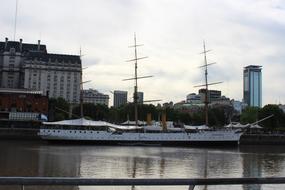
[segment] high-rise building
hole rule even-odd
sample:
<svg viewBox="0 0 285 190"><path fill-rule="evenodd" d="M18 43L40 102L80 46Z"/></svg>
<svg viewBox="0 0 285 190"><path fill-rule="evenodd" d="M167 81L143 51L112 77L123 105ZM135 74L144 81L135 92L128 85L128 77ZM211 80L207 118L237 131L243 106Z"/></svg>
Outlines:
<svg viewBox="0 0 285 190"><path fill-rule="evenodd" d="M114 99L113 103L114 107L118 107L122 105L127 104L127 93L129 92L125 91L115 90L114 93Z"/></svg>
<svg viewBox="0 0 285 190"><path fill-rule="evenodd" d="M105 94L101 93L96 90L92 89L87 89L89 90L83 90L82 92L83 98L83 102L86 103L100 104L108 106L109 104L109 96Z"/></svg>
<svg viewBox="0 0 285 190"><path fill-rule="evenodd" d="M142 92L137 92L138 100L137 98L138 103L139 103L143 104L144 98L144 93Z"/></svg>
<svg viewBox="0 0 285 190"><path fill-rule="evenodd" d="M215 90L208 90L208 102L210 102L210 103L215 101L219 101L221 98L221 91ZM201 101L204 102L205 100L206 89L199 89L199 94L201 98Z"/></svg>
<svg viewBox="0 0 285 190"><path fill-rule="evenodd" d="M25 89L37 91L42 91L46 94L48 92L49 97L58 98L56 97L61 97L72 103L78 103L80 95L81 69L81 61L80 56L59 54L52 54L47 52L46 46L41 44L39 39L38 44L33 44L23 43L22 39L19 41L8 41L7 37L4 42L0 42L0 88L19 89Z"/></svg>
<svg viewBox="0 0 285 190"><path fill-rule="evenodd" d="M195 93L191 93L187 95L186 98L186 102L192 104L201 104L202 103L201 100L201 95L198 94L198 95Z"/></svg>
<svg viewBox="0 0 285 190"><path fill-rule="evenodd" d="M258 107L262 107L262 74L261 69L262 66L253 65L249 65L244 68L243 75L243 101L249 106Z"/></svg>

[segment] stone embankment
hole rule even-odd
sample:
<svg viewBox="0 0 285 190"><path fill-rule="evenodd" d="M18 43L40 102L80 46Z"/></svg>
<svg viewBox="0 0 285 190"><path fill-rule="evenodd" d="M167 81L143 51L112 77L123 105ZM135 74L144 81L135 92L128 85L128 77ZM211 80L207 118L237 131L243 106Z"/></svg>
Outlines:
<svg viewBox="0 0 285 190"><path fill-rule="evenodd" d="M242 145L285 145L285 134L245 134L241 136L240 143Z"/></svg>
<svg viewBox="0 0 285 190"><path fill-rule="evenodd" d="M28 129L22 128L0 128L0 140L12 139L19 140L40 140L40 137L37 135L39 131L39 129L35 129L29 128Z"/></svg>

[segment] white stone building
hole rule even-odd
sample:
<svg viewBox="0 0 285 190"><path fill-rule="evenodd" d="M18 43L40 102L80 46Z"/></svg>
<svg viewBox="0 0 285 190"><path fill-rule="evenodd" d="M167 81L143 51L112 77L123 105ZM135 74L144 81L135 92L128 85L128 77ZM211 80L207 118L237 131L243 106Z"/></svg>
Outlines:
<svg viewBox="0 0 285 190"><path fill-rule="evenodd" d="M18 42L14 41L10 41L6 38L5 42L0 42L0 88L11 88L35 90L40 90L54 98L61 97L71 103L79 103L80 95L81 68L81 61L80 56L57 54L51 54L47 52L45 45L41 45L39 40L37 44L27 44L22 42L22 39Z"/></svg>
<svg viewBox="0 0 285 190"><path fill-rule="evenodd" d="M202 103L201 99L201 95L199 93L198 95L195 93L191 93L187 95L186 98L186 102L192 104L201 104Z"/></svg>
<svg viewBox="0 0 285 190"><path fill-rule="evenodd" d="M92 89L87 89L89 90L84 90L82 91L83 97L83 102L86 103L100 104L108 106L109 104L109 96L105 94L101 93L96 90Z"/></svg>

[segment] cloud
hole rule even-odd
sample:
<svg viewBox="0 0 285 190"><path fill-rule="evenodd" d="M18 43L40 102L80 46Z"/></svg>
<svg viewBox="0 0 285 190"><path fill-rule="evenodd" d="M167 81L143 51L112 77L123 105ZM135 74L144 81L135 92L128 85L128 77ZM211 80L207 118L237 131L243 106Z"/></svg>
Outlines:
<svg viewBox="0 0 285 190"><path fill-rule="evenodd" d="M49 52L55 53L78 54L81 46L83 57L83 65L89 67L84 73L84 78L93 81L85 86L108 90L127 89L132 95L133 83L120 80L134 75L134 69L132 64L124 61L134 57L134 49L128 48L133 42L133 33L137 32L137 41L145 45L138 49L138 56L148 56L149 58L139 62L138 69L139 75L154 75L154 78L139 81L139 89L145 92L146 99L160 99L177 102L185 98L188 93L199 91L192 86L203 83L203 71L197 67L203 64L203 56L198 53L202 51L202 41L206 41L207 48L212 50L208 55L208 62L218 62L209 68L209 81L224 81L223 84L210 87L221 90L232 98L242 100L242 75L244 66L254 64L263 66L263 104L274 103L276 97L280 97L280 101L285 102L284 91L282 87L285 56L284 44L285 20L284 1L250 0L233 1L223 0L212 1L208 0L195 1L191 0L158 0L154 1L146 0L83 0L40 1L32 0L19 0L17 38L23 38L24 42L36 43L39 38L46 44ZM0 23L1 31L0 38L12 38L15 6L13 1L6 1L1 4L0 11Z"/></svg>

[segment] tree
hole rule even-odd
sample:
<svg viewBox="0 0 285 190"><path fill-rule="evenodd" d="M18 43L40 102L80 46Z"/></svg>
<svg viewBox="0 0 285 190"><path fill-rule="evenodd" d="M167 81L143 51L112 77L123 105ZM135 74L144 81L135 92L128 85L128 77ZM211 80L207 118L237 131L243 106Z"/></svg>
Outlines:
<svg viewBox="0 0 285 190"><path fill-rule="evenodd" d="M69 111L69 103L64 99L60 97L58 98L50 98L49 101L49 121L59 121L61 120L68 119L69 115L68 113Z"/></svg>
<svg viewBox="0 0 285 190"><path fill-rule="evenodd" d="M240 117L240 119L241 123L245 124L249 123L253 123L257 121L258 117L258 112L260 108L256 107L247 107L242 113Z"/></svg>
<svg viewBox="0 0 285 190"><path fill-rule="evenodd" d="M264 106L263 108L259 110L258 114L258 118L261 119L262 119L271 115L275 115L274 116L268 119L261 122L260 125L266 128L274 129L278 128L285 127L284 124L284 118L285 116L282 110L276 105L269 104L269 105Z"/></svg>
<svg viewBox="0 0 285 190"><path fill-rule="evenodd" d="M98 104L86 103L84 104L83 105L83 116L85 117L89 117L94 120L102 120L106 121L109 120L109 110L107 106L106 105ZM73 114L79 116L80 116L80 106L76 106L73 110Z"/></svg>
<svg viewBox="0 0 285 190"><path fill-rule="evenodd" d="M201 111L197 111L192 114L192 124L195 125L201 125L205 124L205 114L203 110L199 110Z"/></svg>
<svg viewBox="0 0 285 190"><path fill-rule="evenodd" d="M215 106L210 108L209 111L209 125L212 126L223 126L228 123L229 123L233 114L233 107L228 105L217 105Z"/></svg>
<svg viewBox="0 0 285 190"><path fill-rule="evenodd" d="M179 118L179 122L181 122L185 124L189 124L188 125L191 123L192 119L189 113L185 112L179 112L178 117Z"/></svg>
<svg viewBox="0 0 285 190"><path fill-rule="evenodd" d="M117 108L113 107L112 106L109 110L109 114L108 121L112 123L117 123L119 120L119 113L117 112L119 112Z"/></svg>

